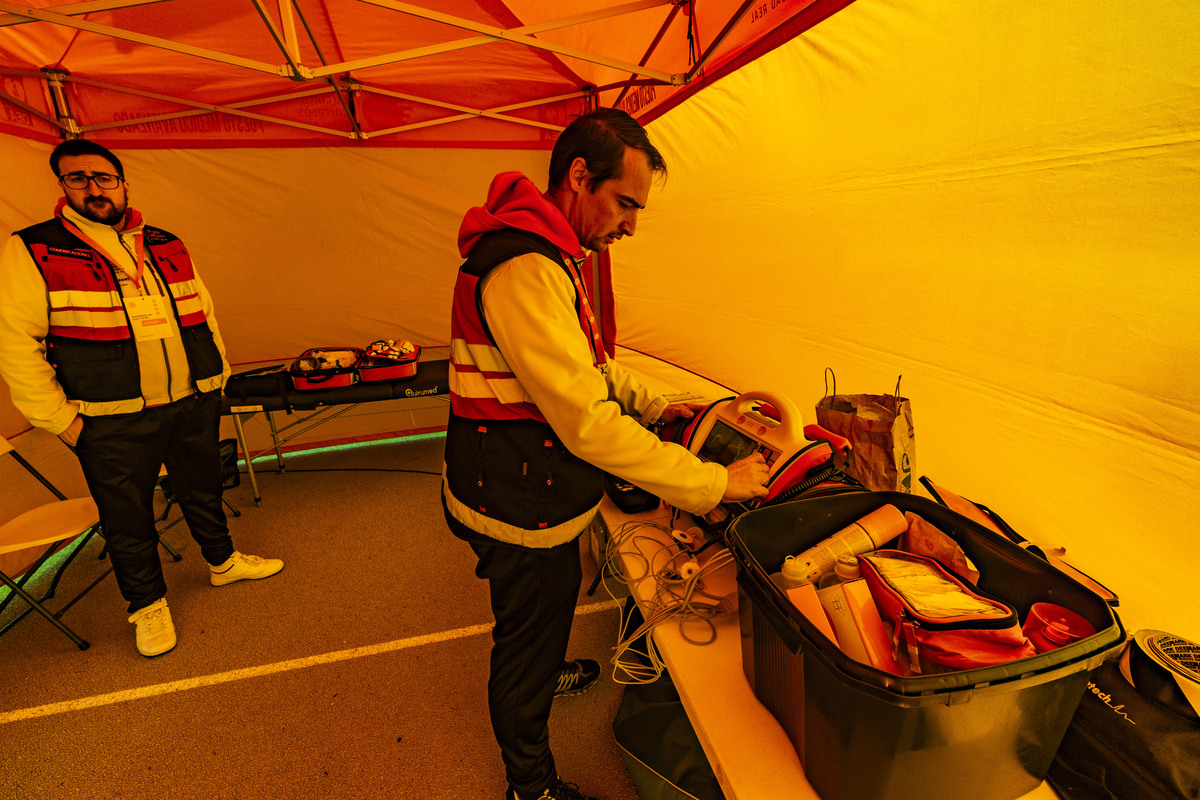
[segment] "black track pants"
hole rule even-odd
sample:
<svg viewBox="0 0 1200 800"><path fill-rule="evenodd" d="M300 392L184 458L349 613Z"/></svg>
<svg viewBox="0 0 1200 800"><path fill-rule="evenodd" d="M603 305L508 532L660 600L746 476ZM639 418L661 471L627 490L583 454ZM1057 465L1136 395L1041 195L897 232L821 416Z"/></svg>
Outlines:
<svg viewBox="0 0 1200 800"><path fill-rule="evenodd" d="M489 582L491 602L495 622L488 689L490 717L511 787L522 797L539 797L557 776L549 741L549 720L557 674L564 662L582 578L582 570L578 539L547 550L507 544L473 534L447 513L452 532L468 542L478 557L476 576Z"/></svg>
<svg viewBox="0 0 1200 800"><path fill-rule="evenodd" d="M211 392L129 414L87 417L76 450L88 487L98 507L103 534L121 594L128 602L131 613L160 599L166 592L154 521L154 490L161 465L165 464L174 494L192 535L208 564L219 565L234 553L221 498L223 480L219 450L219 393Z"/></svg>

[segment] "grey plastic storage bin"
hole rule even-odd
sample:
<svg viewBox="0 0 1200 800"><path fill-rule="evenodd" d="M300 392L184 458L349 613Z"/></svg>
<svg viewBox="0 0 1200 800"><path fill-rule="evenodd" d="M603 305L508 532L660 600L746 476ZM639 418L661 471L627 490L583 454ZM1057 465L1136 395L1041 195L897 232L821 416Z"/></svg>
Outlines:
<svg viewBox="0 0 1200 800"><path fill-rule="evenodd" d="M1095 668L1120 651L1126 637L1120 621L1104 600L1041 560L998 535L924 497L892 492L862 492L795 502L746 512L730 525L725 535L738 566L743 665L756 696L782 725L796 749L808 780L823 800L959 800L1014 800L1041 784ZM809 622L769 579L788 555L799 553L886 503L918 514L954 538L981 573L979 588L1013 605L1023 621L1031 603L1048 600L1084 615L1098 633L1056 650L1000 666L900 678L849 658Z"/></svg>

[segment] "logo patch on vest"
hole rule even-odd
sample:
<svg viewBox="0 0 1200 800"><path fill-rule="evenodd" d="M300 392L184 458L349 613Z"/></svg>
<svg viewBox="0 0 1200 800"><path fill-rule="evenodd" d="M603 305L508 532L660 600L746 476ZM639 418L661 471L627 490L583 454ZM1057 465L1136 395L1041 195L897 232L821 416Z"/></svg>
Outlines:
<svg viewBox="0 0 1200 800"><path fill-rule="evenodd" d="M148 244L158 244L173 241L174 237L161 230L146 226L143 230L144 241Z"/></svg>
<svg viewBox="0 0 1200 800"><path fill-rule="evenodd" d="M68 249L52 246L46 246L46 252L50 254L84 260L91 262L92 258L91 252L87 250Z"/></svg>

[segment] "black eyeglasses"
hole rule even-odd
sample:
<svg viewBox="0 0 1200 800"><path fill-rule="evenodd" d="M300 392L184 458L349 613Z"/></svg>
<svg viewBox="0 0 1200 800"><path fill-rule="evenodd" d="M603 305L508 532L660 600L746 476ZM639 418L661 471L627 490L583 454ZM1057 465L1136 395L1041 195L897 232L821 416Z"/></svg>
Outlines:
<svg viewBox="0 0 1200 800"><path fill-rule="evenodd" d="M71 174L59 176L60 180L66 187L76 190L85 190L90 182L94 182L98 188L107 190L117 188L123 180L121 176L103 173L92 175L81 173L71 173Z"/></svg>

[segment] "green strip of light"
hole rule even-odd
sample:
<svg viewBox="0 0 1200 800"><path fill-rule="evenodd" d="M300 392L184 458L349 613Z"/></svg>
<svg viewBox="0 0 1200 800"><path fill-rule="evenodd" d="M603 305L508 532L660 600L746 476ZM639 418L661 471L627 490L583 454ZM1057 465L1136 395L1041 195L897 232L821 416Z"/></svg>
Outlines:
<svg viewBox="0 0 1200 800"><path fill-rule="evenodd" d="M444 431L402 436L393 438L349 443L289 452L285 453L285 457L296 457L331 452L343 451L387 444L407 442L423 441L442 438L446 435ZM253 459L255 463L275 459L274 450ZM239 459L239 465L245 465L245 459Z"/></svg>
<svg viewBox="0 0 1200 800"><path fill-rule="evenodd" d="M287 453L288 456L296 457L307 455L348 450L393 443L431 440L445 437L445 432L431 432L384 439L343 444ZM69 545L59 551L46 562L30 580L31 585L43 575L53 574L53 570L79 545ZM0 583L0 602L12 591L6 586ZM274 452L256 457L254 461L274 459ZM239 459L239 465L244 465L244 459Z"/></svg>
<svg viewBox="0 0 1200 800"><path fill-rule="evenodd" d="M25 591L36 597L40 589L37 588L38 582L49 576L53 575L60 565L76 550L82 545L78 542L73 542L59 550L52 556L31 576L23 587ZM4 601L13 592L6 584L0 584L0 602ZM25 606L23 599L17 598L13 601L12 608L19 608L23 610ZM5 617L7 617L11 608L6 610ZM19 579L14 578L18 583Z"/></svg>

